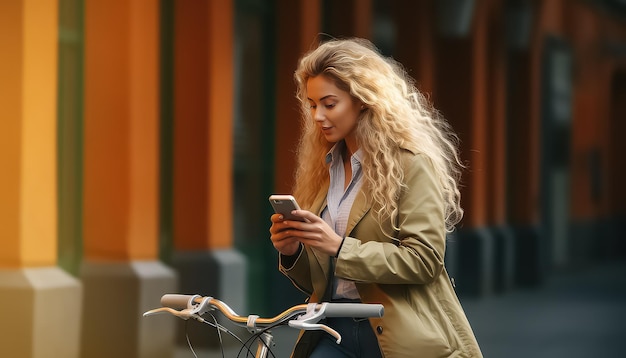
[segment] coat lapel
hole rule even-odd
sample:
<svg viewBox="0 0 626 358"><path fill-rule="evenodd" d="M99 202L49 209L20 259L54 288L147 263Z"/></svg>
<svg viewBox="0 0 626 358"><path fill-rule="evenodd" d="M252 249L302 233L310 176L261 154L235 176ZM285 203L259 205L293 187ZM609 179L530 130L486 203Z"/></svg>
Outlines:
<svg viewBox="0 0 626 358"><path fill-rule="evenodd" d="M346 231L346 236L349 236L354 228L357 224L365 215L370 209L371 205L364 190L361 189L355 199L350 212L347 224Z"/></svg>

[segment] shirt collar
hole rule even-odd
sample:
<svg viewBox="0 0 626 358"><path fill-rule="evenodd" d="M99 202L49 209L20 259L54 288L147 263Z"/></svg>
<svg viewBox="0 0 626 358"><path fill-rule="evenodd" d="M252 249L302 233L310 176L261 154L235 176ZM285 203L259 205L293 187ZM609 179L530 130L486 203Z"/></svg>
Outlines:
<svg viewBox="0 0 626 358"><path fill-rule="evenodd" d="M335 144L327 153L325 159L326 164L331 164L339 160L341 153L345 146L345 141L340 141ZM362 160L362 150L359 148L353 155L350 162L354 163L356 161L359 165Z"/></svg>

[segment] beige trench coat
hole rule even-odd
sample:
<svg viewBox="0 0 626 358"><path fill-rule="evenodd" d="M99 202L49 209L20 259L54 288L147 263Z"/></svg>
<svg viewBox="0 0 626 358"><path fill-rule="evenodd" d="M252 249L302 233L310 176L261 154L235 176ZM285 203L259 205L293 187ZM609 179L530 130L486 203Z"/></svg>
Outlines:
<svg viewBox="0 0 626 358"><path fill-rule="evenodd" d="M355 200L348 219L347 236L336 260L335 275L355 282L362 301L366 303L380 303L384 305L384 317L370 319L370 323L377 336L379 345L384 357L389 358L411 357L428 358L459 357L483 357L469 323L457 297L444 265L445 239L443 199L435 183L436 179L431 162L426 156L406 151L403 155L406 188L399 199L398 230L394 230L389 220L380 227L365 191L361 191ZM326 289L330 260L329 256L306 246L292 265L284 268L285 257L280 258L279 268L298 288L310 295L310 302L318 302ZM325 206L326 190L322 190L311 210L319 215ZM394 239L386 236L383 231L391 235Z"/></svg>

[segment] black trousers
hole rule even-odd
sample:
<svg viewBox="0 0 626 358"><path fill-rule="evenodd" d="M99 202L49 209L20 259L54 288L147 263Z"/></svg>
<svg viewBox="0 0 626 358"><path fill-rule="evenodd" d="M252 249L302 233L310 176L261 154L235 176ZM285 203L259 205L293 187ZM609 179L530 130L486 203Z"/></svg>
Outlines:
<svg viewBox="0 0 626 358"><path fill-rule="evenodd" d="M340 344L337 344L334 337L324 332L322 337L310 356L312 358L337 358L342 357L359 358L378 358L382 357L376 336L371 327L368 319L338 318L326 318L326 324L341 334L342 339Z"/></svg>

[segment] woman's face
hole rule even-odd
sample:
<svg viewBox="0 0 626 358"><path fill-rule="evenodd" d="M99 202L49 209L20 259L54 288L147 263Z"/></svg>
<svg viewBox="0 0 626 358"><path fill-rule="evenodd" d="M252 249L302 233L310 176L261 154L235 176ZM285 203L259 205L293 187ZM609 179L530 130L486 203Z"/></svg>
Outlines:
<svg viewBox="0 0 626 358"><path fill-rule="evenodd" d="M361 102L350 95L350 93L340 89L334 84L334 81L323 75L309 78L307 82L307 91L311 114L327 141L334 143L339 141L345 139L348 144L356 144L354 135L361 109Z"/></svg>

